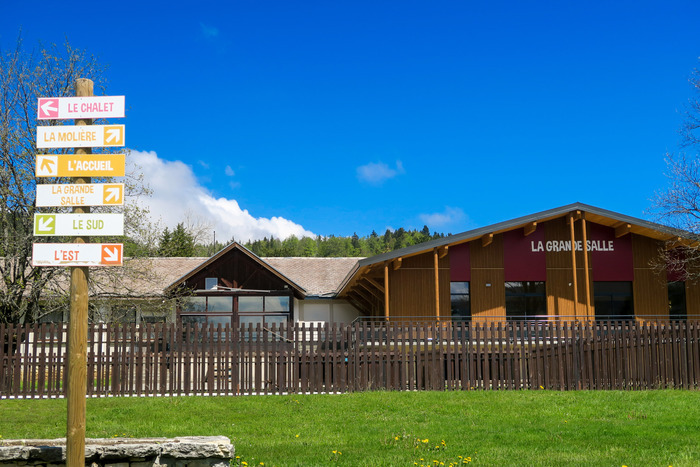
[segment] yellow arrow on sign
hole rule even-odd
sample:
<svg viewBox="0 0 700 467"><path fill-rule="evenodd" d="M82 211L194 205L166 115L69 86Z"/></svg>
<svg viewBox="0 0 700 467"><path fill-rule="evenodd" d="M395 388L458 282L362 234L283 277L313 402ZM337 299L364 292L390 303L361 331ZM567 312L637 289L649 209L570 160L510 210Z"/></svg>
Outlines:
<svg viewBox="0 0 700 467"><path fill-rule="evenodd" d="M80 155L71 154L67 155L37 155L36 160L36 177L85 177L89 176L104 177L120 177L125 175L125 154L100 154Z"/></svg>

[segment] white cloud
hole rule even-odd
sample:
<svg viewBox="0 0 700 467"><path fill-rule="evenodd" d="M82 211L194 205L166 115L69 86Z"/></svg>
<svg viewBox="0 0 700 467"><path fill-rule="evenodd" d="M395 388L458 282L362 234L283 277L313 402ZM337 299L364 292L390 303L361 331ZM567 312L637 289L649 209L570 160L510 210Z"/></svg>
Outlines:
<svg viewBox="0 0 700 467"><path fill-rule="evenodd" d="M225 168L225 175L230 176L230 177L235 175L235 173L233 169L228 165Z"/></svg>
<svg viewBox="0 0 700 467"><path fill-rule="evenodd" d="M372 163L357 167L357 176L360 181L375 185L381 185L383 182L405 172L401 161L397 161L395 169L382 162Z"/></svg>
<svg viewBox="0 0 700 467"><path fill-rule="evenodd" d="M172 228L185 220L186 212L194 213L213 225L217 239L228 241L233 237L242 242L273 236L277 238L286 238L292 235L300 236L316 236L311 232L305 229L300 225L281 217L257 218L241 208L236 200L213 197L208 189L199 184L191 168L180 161L170 161L159 158L155 152L130 151L127 159L130 169L136 166L143 174L153 194L140 200L140 204L149 208L154 222L160 220L164 226Z"/></svg>
<svg viewBox="0 0 700 467"><path fill-rule="evenodd" d="M466 216L462 209L446 206L444 211L440 213L420 214L419 217L423 223L431 228L443 227L459 223L465 220Z"/></svg>

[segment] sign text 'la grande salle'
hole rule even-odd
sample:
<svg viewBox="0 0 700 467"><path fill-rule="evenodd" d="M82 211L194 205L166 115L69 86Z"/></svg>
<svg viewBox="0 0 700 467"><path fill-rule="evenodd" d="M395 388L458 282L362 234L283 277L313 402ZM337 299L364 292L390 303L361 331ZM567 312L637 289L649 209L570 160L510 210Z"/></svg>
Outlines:
<svg viewBox="0 0 700 467"><path fill-rule="evenodd" d="M84 97L47 97L38 99L38 114L37 118L41 120L64 119L84 119L107 118L121 118L125 116L125 96L88 96Z"/></svg>
<svg viewBox="0 0 700 467"><path fill-rule="evenodd" d="M64 125L62 126L37 126L37 148L108 147L120 147L125 145L125 125L88 125L74 126Z"/></svg>
<svg viewBox="0 0 700 467"><path fill-rule="evenodd" d="M36 185L36 207L84 206L94 206L123 205L124 197L124 183L112 184L99 184L40 184Z"/></svg>
<svg viewBox="0 0 700 467"><path fill-rule="evenodd" d="M548 241L531 241L531 252L558 252L571 251L571 241L563 241L552 240ZM614 252L614 240L587 240L586 245L589 252L595 251L606 252ZM583 251L583 241L574 241L576 251Z"/></svg>

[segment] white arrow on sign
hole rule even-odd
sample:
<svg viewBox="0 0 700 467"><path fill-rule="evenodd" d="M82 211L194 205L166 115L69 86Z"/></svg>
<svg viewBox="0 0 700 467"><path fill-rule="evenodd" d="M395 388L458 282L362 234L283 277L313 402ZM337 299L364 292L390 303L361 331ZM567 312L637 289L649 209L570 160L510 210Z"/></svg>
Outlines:
<svg viewBox="0 0 700 467"><path fill-rule="evenodd" d="M103 260L109 262L115 262L120 260L120 255L121 251L118 246L115 245L111 247L109 246L103 246Z"/></svg>
<svg viewBox="0 0 700 467"><path fill-rule="evenodd" d="M57 113L58 111L58 101L54 99L48 99L40 106L42 111L45 115L50 115L53 113Z"/></svg>
<svg viewBox="0 0 700 467"><path fill-rule="evenodd" d="M106 143L114 143L118 142L121 138L121 130L118 128L110 128L106 130L105 144Z"/></svg>
<svg viewBox="0 0 700 467"><path fill-rule="evenodd" d="M113 201L115 202L119 200L123 191L123 183L121 188L117 186L109 187L105 189L106 193L107 193L104 199L107 202Z"/></svg>
<svg viewBox="0 0 700 467"><path fill-rule="evenodd" d="M53 224L55 219L53 216L42 216L38 218L37 227L37 231L48 234L52 234L54 230Z"/></svg>

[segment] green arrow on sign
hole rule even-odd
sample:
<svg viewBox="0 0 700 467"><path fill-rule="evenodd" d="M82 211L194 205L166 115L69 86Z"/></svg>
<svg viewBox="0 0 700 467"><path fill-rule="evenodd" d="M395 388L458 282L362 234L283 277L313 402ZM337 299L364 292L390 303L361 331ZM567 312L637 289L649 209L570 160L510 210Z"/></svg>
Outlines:
<svg viewBox="0 0 700 467"><path fill-rule="evenodd" d="M35 227L34 225L35 234L48 234L50 235L55 233L56 224L55 219L55 215L51 214L47 215L37 215L35 219Z"/></svg>

